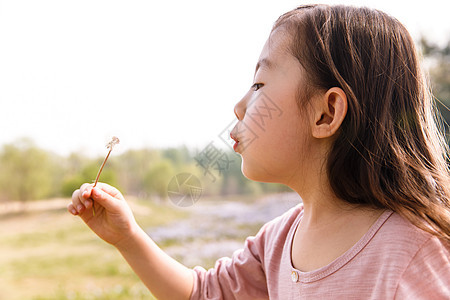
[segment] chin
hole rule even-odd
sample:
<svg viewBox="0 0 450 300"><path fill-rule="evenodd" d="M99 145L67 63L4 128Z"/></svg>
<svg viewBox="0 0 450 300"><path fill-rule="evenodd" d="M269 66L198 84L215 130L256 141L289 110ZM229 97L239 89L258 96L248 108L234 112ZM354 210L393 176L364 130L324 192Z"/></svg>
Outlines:
<svg viewBox="0 0 450 300"><path fill-rule="evenodd" d="M246 164L243 159L242 161L241 170L244 176L248 179L254 181L268 183L278 183L276 176L268 174L267 171L259 166L257 167L253 166L249 166L249 164Z"/></svg>

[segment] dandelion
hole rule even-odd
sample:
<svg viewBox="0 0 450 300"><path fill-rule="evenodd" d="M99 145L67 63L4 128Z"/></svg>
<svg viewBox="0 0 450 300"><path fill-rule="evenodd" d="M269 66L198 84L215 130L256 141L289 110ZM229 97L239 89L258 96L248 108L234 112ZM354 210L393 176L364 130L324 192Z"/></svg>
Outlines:
<svg viewBox="0 0 450 300"><path fill-rule="evenodd" d="M119 144L120 140L117 137L113 136L111 141L106 145L106 148L109 149L108 153L105 158L99 170L94 183L93 187L96 187L97 184L101 173L109 157L112 150L115 145ZM92 207L93 209L93 216L95 216L95 208L94 203Z"/></svg>

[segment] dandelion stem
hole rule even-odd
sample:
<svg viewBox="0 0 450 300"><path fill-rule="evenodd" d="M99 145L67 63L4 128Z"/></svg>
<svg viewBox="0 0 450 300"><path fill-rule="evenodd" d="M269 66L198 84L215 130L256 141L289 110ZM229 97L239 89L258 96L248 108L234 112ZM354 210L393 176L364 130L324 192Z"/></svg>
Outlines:
<svg viewBox="0 0 450 300"><path fill-rule="evenodd" d="M97 184L101 173L112 150L112 148L111 148L108 153L103 162L100 168L96 177L95 182L93 186L94 187L96 187Z"/></svg>
<svg viewBox="0 0 450 300"><path fill-rule="evenodd" d="M113 137L112 139L106 146L109 150L99 170L94 183L93 188L96 187L97 184L101 173L107 161L114 146L115 145L119 143L119 139L117 137ZM95 209L94 200L92 203L93 216L95 216Z"/></svg>

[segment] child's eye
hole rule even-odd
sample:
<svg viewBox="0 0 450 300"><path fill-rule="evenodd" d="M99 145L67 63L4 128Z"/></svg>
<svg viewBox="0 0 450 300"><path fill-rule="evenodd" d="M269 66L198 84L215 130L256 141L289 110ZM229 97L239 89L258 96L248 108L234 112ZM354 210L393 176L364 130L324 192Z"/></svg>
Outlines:
<svg viewBox="0 0 450 300"><path fill-rule="evenodd" d="M262 83L255 83L254 85L253 83L252 89L255 91L259 90L263 85Z"/></svg>

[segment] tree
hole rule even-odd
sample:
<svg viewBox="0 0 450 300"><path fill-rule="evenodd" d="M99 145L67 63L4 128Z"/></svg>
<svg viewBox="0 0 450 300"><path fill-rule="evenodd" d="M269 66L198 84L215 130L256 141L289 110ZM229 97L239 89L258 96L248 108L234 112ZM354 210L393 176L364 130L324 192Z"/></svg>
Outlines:
<svg viewBox="0 0 450 300"><path fill-rule="evenodd" d="M134 195L140 195L145 189L144 179L149 169L162 158L158 150L150 149L138 149L136 150L129 150L118 157L114 157L114 161L117 162L118 181L119 181L124 193Z"/></svg>
<svg viewBox="0 0 450 300"><path fill-rule="evenodd" d="M150 195L155 195L163 199L167 199L167 190L168 184L172 177L176 175L175 170L171 161L167 159L162 159L153 166L146 174L144 178L144 190Z"/></svg>
<svg viewBox="0 0 450 300"><path fill-rule="evenodd" d="M8 200L16 200L25 201L39 199L48 197L54 188L52 185L53 172L55 168L48 153L36 147L30 139L22 139L12 144L5 145L0 153L0 195Z"/></svg>
<svg viewBox="0 0 450 300"><path fill-rule="evenodd" d="M450 39L445 46L441 46L434 44L422 37L419 43L419 45L425 58L426 66L427 64L430 77L432 91L436 101L436 105L445 122L445 128L448 135L449 129L448 124L450 124Z"/></svg>
<svg viewBox="0 0 450 300"><path fill-rule="evenodd" d="M72 195L73 191L77 189L84 183L93 183L96 177L98 171L102 163L103 158L96 159L90 161L77 155L73 154L69 157L69 163L68 170L72 170L64 179L61 186L61 191L64 196L68 197ZM114 161L111 159L105 167L100 177L99 181L104 182L119 188L117 180L117 171L115 167Z"/></svg>

